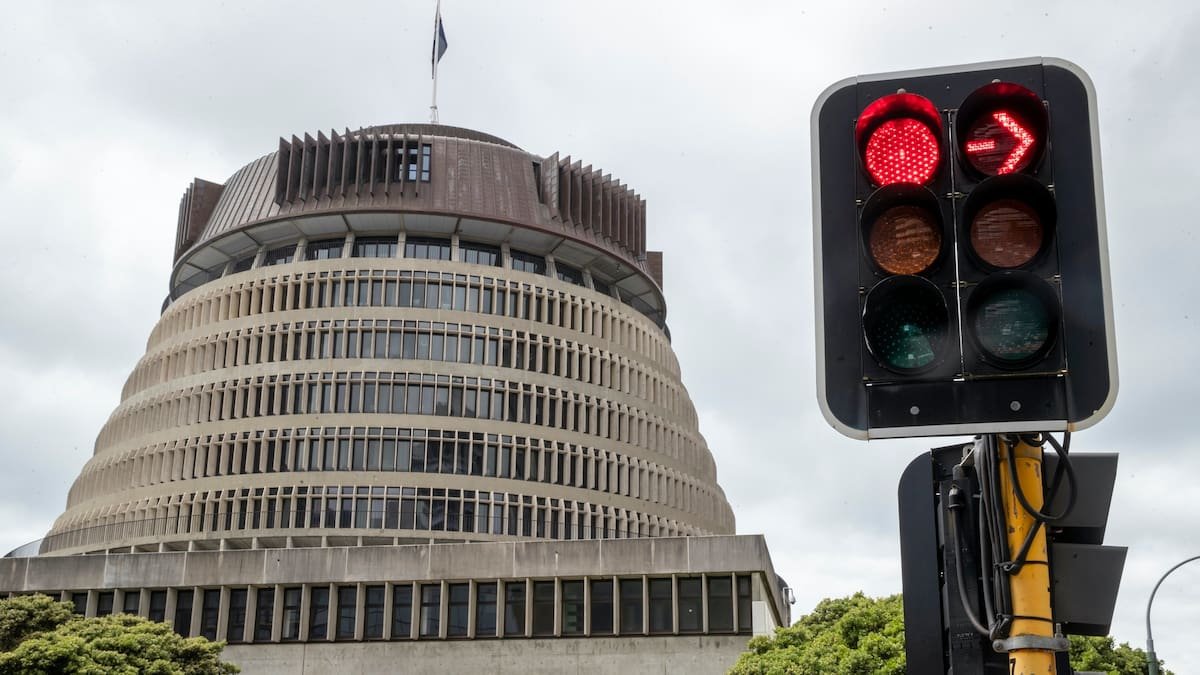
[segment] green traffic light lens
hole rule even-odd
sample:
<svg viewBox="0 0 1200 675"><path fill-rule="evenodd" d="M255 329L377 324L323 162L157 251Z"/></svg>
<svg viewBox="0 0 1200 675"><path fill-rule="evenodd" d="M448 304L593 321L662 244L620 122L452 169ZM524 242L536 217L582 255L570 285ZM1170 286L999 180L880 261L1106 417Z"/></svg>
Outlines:
<svg viewBox="0 0 1200 675"><path fill-rule="evenodd" d="M870 352L884 368L900 374L917 374L933 368L943 359L947 341L949 318L947 307L941 292L930 282L917 276L893 276L875 285L867 297L863 317L864 337Z"/></svg>
<svg viewBox="0 0 1200 675"><path fill-rule="evenodd" d="M1030 274L1013 272L994 275L988 278L975 289L968 303L967 310L971 334L985 361L1004 368L1019 369L1030 366L1044 358L1054 344L1060 316L1059 304L1054 292L1046 282Z"/></svg>

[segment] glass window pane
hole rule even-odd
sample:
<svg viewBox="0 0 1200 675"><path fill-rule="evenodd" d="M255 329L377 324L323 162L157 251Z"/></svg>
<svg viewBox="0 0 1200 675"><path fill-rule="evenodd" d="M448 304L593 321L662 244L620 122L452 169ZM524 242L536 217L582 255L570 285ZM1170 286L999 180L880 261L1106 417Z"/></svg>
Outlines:
<svg viewBox="0 0 1200 675"><path fill-rule="evenodd" d="M753 624L752 614L751 579L749 575L737 575L737 582L738 633L751 633Z"/></svg>
<svg viewBox="0 0 1200 675"><path fill-rule="evenodd" d="M467 635L469 615L470 586L466 583L457 583L448 585L448 596L447 635L453 637L462 637Z"/></svg>
<svg viewBox="0 0 1200 675"><path fill-rule="evenodd" d="M642 579L620 579L620 630L622 634L639 634L643 632L643 607L642 600L643 588Z"/></svg>
<svg viewBox="0 0 1200 675"><path fill-rule="evenodd" d="M254 632L254 641L258 642L271 641L274 604L274 588L259 588L256 593L256 606Z"/></svg>
<svg viewBox="0 0 1200 675"><path fill-rule="evenodd" d="M555 586L554 581L536 581L533 585L533 618L532 631L534 636L546 636L554 634Z"/></svg>
<svg viewBox="0 0 1200 675"><path fill-rule="evenodd" d="M328 635L329 589L325 587L311 588L308 640L312 641L327 640Z"/></svg>
<svg viewBox="0 0 1200 675"><path fill-rule="evenodd" d="M699 632L703 629L702 616L702 579L698 577L678 578L678 619L680 632Z"/></svg>
<svg viewBox="0 0 1200 675"><path fill-rule="evenodd" d="M284 589L281 640L299 640L301 617L300 610L301 604L302 588L298 587Z"/></svg>
<svg viewBox="0 0 1200 675"><path fill-rule="evenodd" d="M584 581L563 581L562 585L561 634L566 635L579 635L583 633L584 625Z"/></svg>
<svg viewBox="0 0 1200 675"><path fill-rule="evenodd" d="M407 639L411 637L412 606L412 585L405 584L393 586L392 625L391 635L392 639Z"/></svg>
<svg viewBox="0 0 1200 675"><path fill-rule="evenodd" d="M505 583L505 617L504 634L510 636L525 635L525 604L526 586L524 582Z"/></svg>
<svg viewBox="0 0 1200 675"><path fill-rule="evenodd" d="M672 611L672 579L649 579L649 627L651 633L661 633L672 632L673 628Z"/></svg>
<svg viewBox="0 0 1200 675"><path fill-rule="evenodd" d="M239 643L244 642L248 596L248 589L231 589L229 599L227 622L226 642L233 643Z"/></svg>
<svg viewBox="0 0 1200 675"><path fill-rule="evenodd" d="M441 589L440 584L427 584L421 586L420 637L438 637L440 625L440 611Z"/></svg>
<svg viewBox="0 0 1200 675"><path fill-rule="evenodd" d="M217 630L219 615L221 590L217 589L208 589L203 592L202 601L200 635L212 641L217 640Z"/></svg>
<svg viewBox="0 0 1200 675"><path fill-rule="evenodd" d="M338 602L337 613L338 617L335 637L339 640L353 639L355 635L355 627L357 604L357 588L353 586L339 586L337 598Z"/></svg>
<svg viewBox="0 0 1200 675"><path fill-rule="evenodd" d="M476 588L476 629L475 633L477 637L496 637L497 589L496 582L478 584Z"/></svg>
<svg viewBox="0 0 1200 675"><path fill-rule="evenodd" d="M188 637L191 632L191 620L193 604L194 592L190 590L179 590L176 595L176 607L173 625L175 632L184 637ZM111 597L109 602L110 614L111 612ZM98 610L97 616L100 615Z"/></svg>
<svg viewBox="0 0 1200 675"><path fill-rule="evenodd" d="M613 583L611 579L590 580L591 590L591 607L590 614L592 635L608 635L613 633Z"/></svg>
<svg viewBox="0 0 1200 675"><path fill-rule="evenodd" d="M379 639L383 637L385 587L381 585L367 586L365 590L364 625L364 639Z"/></svg>
<svg viewBox="0 0 1200 675"><path fill-rule="evenodd" d="M730 576L708 577L708 620L709 632L732 632L734 628L733 621L732 586L732 580Z"/></svg>

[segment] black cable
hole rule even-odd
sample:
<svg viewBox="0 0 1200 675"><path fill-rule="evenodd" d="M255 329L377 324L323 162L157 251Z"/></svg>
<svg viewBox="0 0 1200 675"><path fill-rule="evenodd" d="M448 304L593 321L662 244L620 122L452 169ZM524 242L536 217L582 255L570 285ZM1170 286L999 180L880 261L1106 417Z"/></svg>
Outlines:
<svg viewBox="0 0 1200 675"><path fill-rule="evenodd" d="M1060 520L1069 515L1074 506L1078 492L1075 473L1068 457L1070 442L1070 432L1064 432L1064 445L1060 445L1049 433L1041 435L1043 442L1028 443L1039 446L1048 439L1059 457L1058 466L1051 484L1050 501L1055 497L1061 480L1060 473L1065 471L1066 477L1070 491L1067 504L1061 514L1047 514L1033 508L1028 501L1016 479L1016 463L1013 443L1006 453L1010 479L1013 485L1013 490L1019 502L1024 510L1037 521L1044 523ZM1019 437L1019 440L1025 441L1026 437Z"/></svg>
<svg viewBox="0 0 1200 675"><path fill-rule="evenodd" d="M954 552L955 570L959 599L965 614L977 632L990 638L991 632L988 628L984 626L977 616L966 595L963 571L964 566L961 557L961 548L959 542L959 524L958 511L964 508L961 490L956 486L952 486L948 494L948 509L951 521L950 525L951 541Z"/></svg>

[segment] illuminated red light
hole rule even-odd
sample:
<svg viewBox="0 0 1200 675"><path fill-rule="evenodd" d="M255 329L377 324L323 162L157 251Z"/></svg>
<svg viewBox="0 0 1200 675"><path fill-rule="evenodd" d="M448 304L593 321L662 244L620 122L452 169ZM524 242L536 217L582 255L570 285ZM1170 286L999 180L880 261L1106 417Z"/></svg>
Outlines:
<svg viewBox="0 0 1200 675"><path fill-rule="evenodd" d="M910 183L924 185L931 181L937 170L940 157L940 145L937 137L927 124L915 118L897 118L880 123L870 134L864 150L864 158L867 171L876 185L883 186L898 183Z"/></svg>
<svg viewBox="0 0 1200 675"><path fill-rule="evenodd" d="M1037 140L1036 135L1022 124L1014 114L1006 110L997 110L988 115L983 115L969 128L964 149L967 157L974 167L985 174L999 175L1017 172L1027 167L1034 158L1033 148Z"/></svg>

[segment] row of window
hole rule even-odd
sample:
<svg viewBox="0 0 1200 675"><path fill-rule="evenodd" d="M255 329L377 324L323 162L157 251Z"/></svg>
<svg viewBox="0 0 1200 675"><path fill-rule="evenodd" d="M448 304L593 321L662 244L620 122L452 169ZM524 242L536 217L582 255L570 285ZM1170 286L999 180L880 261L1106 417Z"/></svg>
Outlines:
<svg viewBox="0 0 1200 675"><path fill-rule="evenodd" d="M541 579L350 584L74 592L68 595L78 614L102 616L118 612L140 614L158 622L172 619L174 630L184 636L198 635L231 643L257 642L450 639L752 633L752 580L749 574L721 574L668 577Z"/></svg>
<svg viewBox="0 0 1200 675"><path fill-rule="evenodd" d="M351 471L433 473L531 481L621 495L713 517L718 500L698 482L667 467L616 452L545 439L461 431L400 428L333 428L291 429L208 435L128 454L89 466L71 489L71 503L120 490L175 481L221 476L316 471Z"/></svg>
<svg viewBox="0 0 1200 675"><path fill-rule="evenodd" d="M43 550L48 551L152 537L274 529L356 529L443 532L572 540L659 537L706 533L657 516L599 504L538 496L449 488L364 486L338 486L334 485L242 488L176 495L103 508L111 515L81 515L73 529L57 531L45 539Z"/></svg>
<svg viewBox="0 0 1200 675"><path fill-rule="evenodd" d="M346 249L346 239L342 238L307 242L301 254L304 260L338 259L344 257L367 258L394 258L399 250L398 237L367 237L355 238L350 248ZM453 246L451 239L414 237L405 237L403 258L448 261L452 259ZM486 244L460 241L458 247L460 262L495 267L501 265L502 253L499 247ZM515 270L542 275L546 275L547 265L544 256L513 250L510 254L510 267ZM260 263L263 267L294 262L299 244L290 244L265 251ZM578 286L587 286L581 270L556 261L556 278ZM258 252L232 262L230 273L242 272L252 268ZM611 295L611 286L597 279L594 284L596 290L606 295ZM214 270L211 279L221 277L220 273Z"/></svg>
<svg viewBox="0 0 1200 675"><path fill-rule="evenodd" d="M597 338L646 356L677 377L679 367L661 333L651 331L601 303L553 289L498 278L449 273L403 270L333 270L245 282L173 304L154 329L149 343L153 346L184 331L240 317L295 310L331 307L411 307L470 312L535 321L582 333L587 338Z"/></svg>
<svg viewBox="0 0 1200 675"><path fill-rule="evenodd" d="M287 415L344 414L403 414L482 419L560 429L639 447L678 459L687 466L706 466L695 436L678 425L618 402L560 389L497 379L400 372L340 372L272 375L203 384L118 409L104 426L97 441L98 449L136 436L194 424Z"/></svg>
<svg viewBox="0 0 1200 675"><path fill-rule="evenodd" d="M551 336L479 325L407 320L350 319L286 323L234 331L143 359L126 384L123 400L144 388L189 375L248 365L321 359L394 359L447 361L538 372L614 389L666 408L665 412L684 415L683 423L697 423L693 410L679 389L659 375L608 352Z"/></svg>

